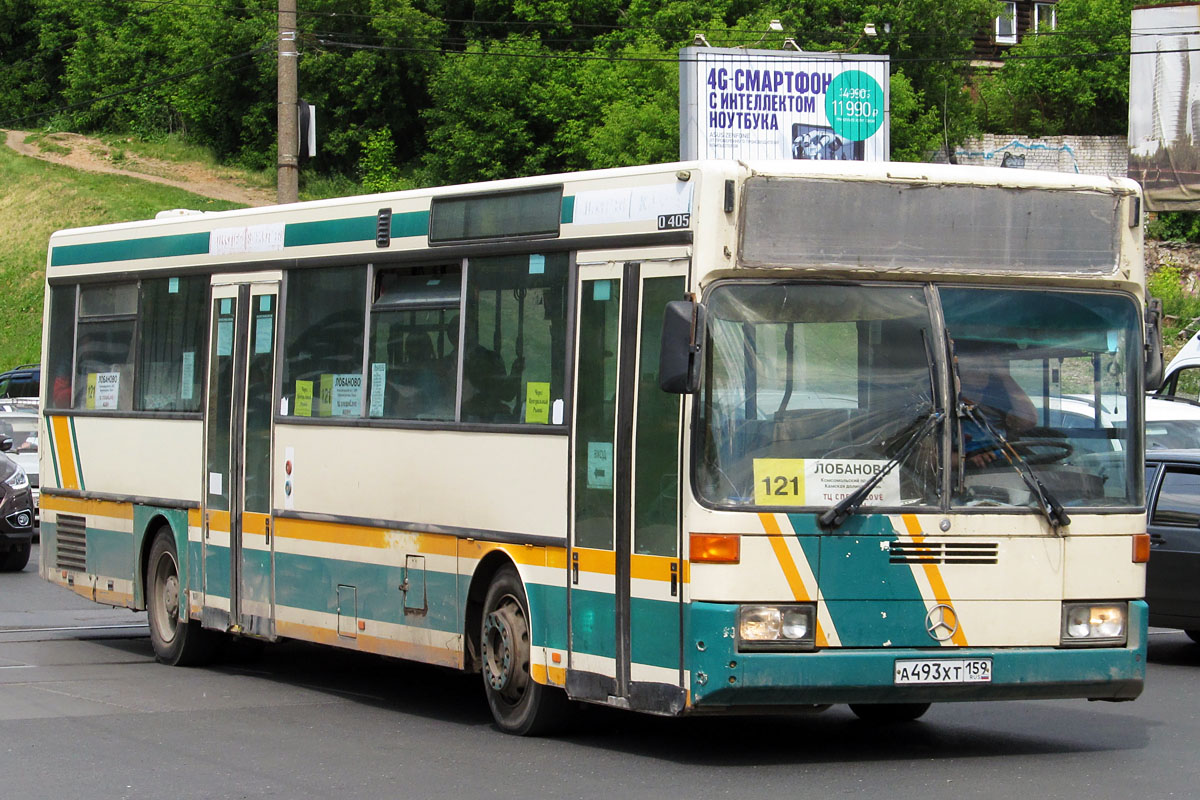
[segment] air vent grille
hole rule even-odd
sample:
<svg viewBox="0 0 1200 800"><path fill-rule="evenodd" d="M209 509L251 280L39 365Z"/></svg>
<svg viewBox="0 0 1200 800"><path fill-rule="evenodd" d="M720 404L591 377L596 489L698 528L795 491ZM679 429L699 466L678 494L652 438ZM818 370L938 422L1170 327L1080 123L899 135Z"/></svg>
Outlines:
<svg viewBox="0 0 1200 800"><path fill-rule="evenodd" d="M976 542L948 541L934 542L926 540L919 543L913 542L894 541L890 543L890 564L946 565L953 564L978 564L993 565L998 563L998 544L994 542Z"/></svg>
<svg viewBox="0 0 1200 800"><path fill-rule="evenodd" d="M56 568L86 572L86 517L60 514L57 517L56 552Z"/></svg>

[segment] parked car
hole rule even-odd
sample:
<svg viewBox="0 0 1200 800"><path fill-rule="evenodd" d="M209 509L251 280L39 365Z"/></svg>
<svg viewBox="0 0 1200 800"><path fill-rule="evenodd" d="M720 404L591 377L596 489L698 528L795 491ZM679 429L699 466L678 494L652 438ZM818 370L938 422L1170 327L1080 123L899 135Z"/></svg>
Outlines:
<svg viewBox="0 0 1200 800"><path fill-rule="evenodd" d="M25 364L0 373L0 398L40 398L40 364Z"/></svg>
<svg viewBox="0 0 1200 800"><path fill-rule="evenodd" d="M27 564L31 553L34 521L34 508L28 479L23 469L15 461L3 453L11 447L11 439L0 437L0 572L23 570Z"/></svg>
<svg viewBox="0 0 1200 800"><path fill-rule="evenodd" d="M40 491L38 446L39 442L38 417L36 407L18 404L14 405L0 404L0 437L8 437L13 441L7 455L21 466L29 480L35 517L35 525L39 524L38 504Z"/></svg>
<svg viewBox="0 0 1200 800"><path fill-rule="evenodd" d="M1183 629L1192 640L1200 643L1200 551L1200 450L1155 450L1146 453L1146 481L1148 520L1147 529L1151 539L1151 556L1148 564L1146 596L1149 606L1149 623L1154 626Z"/></svg>

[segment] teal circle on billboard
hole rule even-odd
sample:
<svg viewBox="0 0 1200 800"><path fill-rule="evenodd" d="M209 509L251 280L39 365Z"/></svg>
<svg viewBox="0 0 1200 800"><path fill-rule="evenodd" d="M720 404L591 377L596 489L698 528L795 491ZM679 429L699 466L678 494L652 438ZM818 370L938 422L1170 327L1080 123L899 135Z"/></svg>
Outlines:
<svg viewBox="0 0 1200 800"><path fill-rule="evenodd" d="M834 77L826 92L825 107L826 115L830 125L836 134L849 141L863 141L875 134L882 125L884 117L884 102L882 89L877 81L868 74L860 70L849 70Z"/></svg>

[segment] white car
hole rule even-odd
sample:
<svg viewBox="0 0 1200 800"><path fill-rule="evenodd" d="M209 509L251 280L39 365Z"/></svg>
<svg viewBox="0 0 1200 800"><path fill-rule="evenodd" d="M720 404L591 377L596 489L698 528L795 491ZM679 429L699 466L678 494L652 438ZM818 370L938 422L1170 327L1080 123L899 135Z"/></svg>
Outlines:
<svg viewBox="0 0 1200 800"><path fill-rule="evenodd" d="M39 495L38 414L35 407L14 407L9 410L0 409L0 438L11 438L13 443L6 455L22 467L29 480L35 514L37 514Z"/></svg>

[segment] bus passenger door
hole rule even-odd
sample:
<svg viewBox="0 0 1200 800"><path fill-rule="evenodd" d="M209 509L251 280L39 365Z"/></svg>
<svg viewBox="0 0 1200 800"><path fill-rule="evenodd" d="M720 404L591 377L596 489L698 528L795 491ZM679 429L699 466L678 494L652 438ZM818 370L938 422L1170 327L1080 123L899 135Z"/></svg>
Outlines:
<svg viewBox="0 0 1200 800"><path fill-rule="evenodd" d="M680 397L662 392L657 385L659 342L665 303L684 297L686 260L579 266L575 405L573 439L573 520L569 558L568 596L570 628L567 688L573 697L669 714L681 709L685 699L681 666L681 613L684 588L681 572L679 511Z"/></svg>
<svg viewBox="0 0 1200 800"><path fill-rule="evenodd" d="M204 626L267 638L274 638L274 551L271 514L271 429L279 281L276 273L260 281L217 284L213 286L209 371L206 406L205 443L206 460L203 519L204 607L202 618Z"/></svg>

